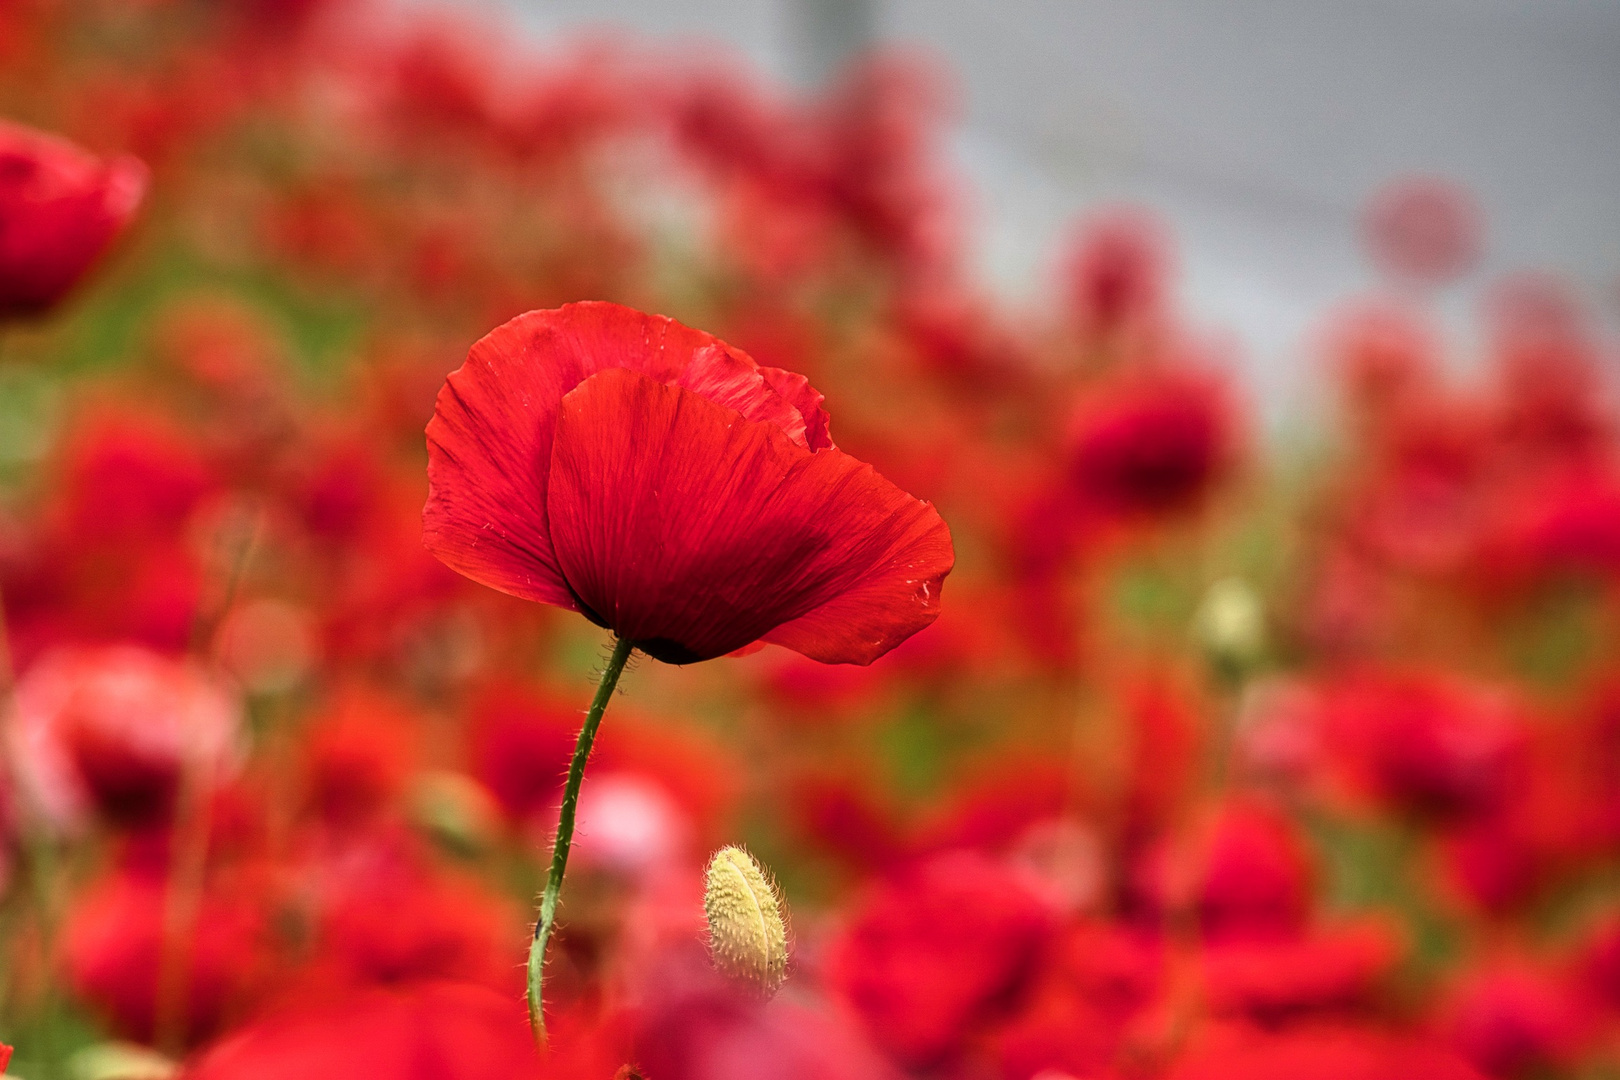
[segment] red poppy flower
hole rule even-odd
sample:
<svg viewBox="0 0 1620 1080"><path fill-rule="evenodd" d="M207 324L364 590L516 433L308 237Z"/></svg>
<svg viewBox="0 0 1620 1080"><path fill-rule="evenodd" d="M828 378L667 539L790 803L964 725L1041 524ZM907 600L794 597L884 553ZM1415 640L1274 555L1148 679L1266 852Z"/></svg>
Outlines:
<svg viewBox="0 0 1620 1080"><path fill-rule="evenodd" d="M1482 1074L1434 1040L1392 1034L1372 1026L1344 1023L1323 1023L1273 1031L1245 1025L1213 1025L1191 1041L1186 1051L1165 1075L1171 1080L1278 1080L1306 1076L1318 1080L1400 1080L1419 1076L1436 1080L1482 1080Z"/></svg>
<svg viewBox="0 0 1620 1080"><path fill-rule="evenodd" d="M201 1056L185 1074L195 1080L259 1080L294 1076L317 1080L365 1076L386 1080L529 1080L541 1074L519 1005L506 995L482 987L450 982L425 982L390 990L366 990L328 1000L323 996L239 1030Z"/></svg>
<svg viewBox="0 0 1620 1080"><path fill-rule="evenodd" d="M512 684L495 684L482 691L470 710L472 774L485 785L512 822L519 822L539 815L556 803L566 771L579 720L578 711Z"/></svg>
<svg viewBox="0 0 1620 1080"><path fill-rule="evenodd" d="M628 1033L629 1056L636 1064L635 1076L656 1080L751 1080L764 1076L810 1080L900 1080L902 1074L884 1059L849 1011L812 990L778 996L766 1004L746 997L719 975L689 941L667 947L649 959L643 978L645 987L635 1007L615 1019L614 1026Z"/></svg>
<svg viewBox="0 0 1620 1080"><path fill-rule="evenodd" d="M1290 936L1302 930L1311 906L1312 870L1307 846L1291 819L1265 803L1236 800L1221 808L1205 850L1203 874L1197 900L1200 927L1209 941L1272 939Z"/></svg>
<svg viewBox="0 0 1620 1080"><path fill-rule="evenodd" d="M352 829L374 821L396 805L408 788L415 767L414 716L390 700L354 686L341 689L332 707L318 718L305 747L305 780L307 804L321 822L338 829Z"/></svg>
<svg viewBox="0 0 1620 1080"><path fill-rule="evenodd" d="M1588 1027L1578 998L1562 981L1522 962L1496 961L1479 966L1466 976L1442 1014L1442 1024L1452 1048L1489 1076L1563 1075L1579 1055Z"/></svg>
<svg viewBox="0 0 1620 1080"><path fill-rule="evenodd" d="M1224 387L1208 376L1193 369L1166 369L1158 371L1131 373L1106 386L1083 402L1071 426L1068 448L1068 470L1071 490L1084 506L1122 517L1150 517L1194 510L1235 463L1238 435Z"/></svg>
<svg viewBox="0 0 1620 1080"><path fill-rule="evenodd" d="M1440 284L1459 277L1476 262L1482 250L1483 216L1474 196L1465 187L1441 177L1420 175L1397 178L1378 190L1366 208L1363 223L1365 244L1378 268L1393 277L1423 284Z"/></svg>
<svg viewBox="0 0 1620 1080"><path fill-rule="evenodd" d="M1274 1026L1309 1018L1356 1014L1376 1004L1380 987L1402 957L1402 940L1393 924L1374 918L1329 925L1292 940L1248 940L1227 942L1207 948L1200 958L1207 1001L1215 1012Z"/></svg>
<svg viewBox="0 0 1620 1080"><path fill-rule="evenodd" d="M1527 750L1526 735L1513 703L1498 691L1431 671L1389 671L1356 678L1334 691L1329 704L1327 729L1336 757L1370 792L1396 810L1453 826L1489 819L1512 799L1522 797Z"/></svg>
<svg viewBox="0 0 1620 1080"><path fill-rule="evenodd" d="M510 992L521 978L510 957L524 939L523 919L505 902L471 881L432 872L411 859L357 848L346 852L316 880L322 891L322 910L314 928L318 948L306 976L309 987L371 984L395 985L421 979L452 979Z"/></svg>
<svg viewBox="0 0 1620 1080"><path fill-rule="evenodd" d="M866 1022L874 1040L895 1058L911 1066L937 1065L958 1051L975 1029L993 1018L1032 980L1053 933L1052 912L1024 880L1003 866L976 853L949 852L912 867L876 890L854 914L828 953L828 981Z"/></svg>
<svg viewBox="0 0 1620 1080"><path fill-rule="evenodd" d="M159 1026L160 979L167 947L168 889L165 879L119 870L84 892L67 912L62 939L63 966L76 993L122 1037L149 1042ZM233 1016L251 1008L261 992L266 959L264 914L250 890L210 887L202 898L198 918L185 943L181 1028L187 1042L201 1042L221 1033Z"/></svg>
<svg viewBox="0 0 1620 1080"><path fill-rule="evenodd" d="M446 564L476 581L510 594L579 611L658 660L686 663L717 657L763 638L824 662L869 663L933 621L954 556L948 529L935 510L833 446L821 397L800 375L761 366L724 342L665 318L606 303L581 303L518 316L475 344L465 365L448 378L428 428L430 494L425 512L425 543Z"/></svg>
<svg viewBox="0 0 1620 1080"><path fill-rule="evenodd" d="M1153 321L1163 310L1169 275L1169 244L1160 223L1140 209L1120 206L1084 223L1073 239L1066 260L1065 275L1069 308L1087 335L1103 336L1125 326Z"/></svg>
<svg viewBox="0 0 1620 1080"><path fill-rule="evenodd" d="M36 808L53 826L67 830L79 826L92 809L109 822L125 826L144 826L167 820L188 766L218 782L238 765L241 703L229 689L204 668L128 644L93 648L63 648L50 652L34 664L17 685L15 721L10 735L19 762L25 763L20 778Z"/></svg>
<svg viewBox="0 0 1620 1080"><path fill-rule="evenodd" d="M1041 959L1042 970L1034 989L1010 1003L1014 1011L988 1040L1006 1078L1140 1076L1138 1070L1109 1068L1111 1063L1129 1061L1129 1053L1120 1053L1136 1040L1162 994L1166 978L1168 951L1158 937L1132 932L1107 923L1083 921L1070 926Z"/></svg>
<svg viewBox="0 0 1620 1080"><path fill-rule="evenodd" d="M38 314L54 306L81 277L131 219L144 194L148 175L144 164L128 155L104 163L64 139L0 120L0 319Z"/></svg>
<svg viewBox="0 0 1620 1080"><path fill-rule="evenodd" d="M1304 932L1312 907L1313 877L1308 848L1292 819L1259 799L1235 799L1215 809L1204 828L1196 854L1181 853L1166 839L1144 852L1133 869L1131 885L1146 913L1163 920L1173 903L1177 882L1193 867L1197 871L1195 900L1199 930L1209 944L1290 940Z"/></svg>

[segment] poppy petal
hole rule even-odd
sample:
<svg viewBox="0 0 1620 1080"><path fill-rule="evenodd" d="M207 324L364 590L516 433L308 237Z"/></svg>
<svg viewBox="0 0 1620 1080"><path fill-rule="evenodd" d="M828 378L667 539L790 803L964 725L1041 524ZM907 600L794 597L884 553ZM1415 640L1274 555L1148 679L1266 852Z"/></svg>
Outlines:
<svg viewBox="0 0 1620 1080"><path fill-rule="evenodd" d="M658 381L680 385L751 420L776 425L794 442L806 446L806 417L792 400L772 388L751 358L715 338L667 318L604 302L587 302L521 315L497 328L474 345L465 364L446 379L427 430L430 494L424 513L424 543L448 566L481 584L524 598L571 608L577 607L557 566L546 515L549 461L557 408L564 395L596 372L614 367L639 371ZM820 398L806 383L786 387L809 406Z"/></svg>
<svg viewBox="0 0 1620 1080"><path fill-rule="evenodd" d="M811 619L788 637L814 648L826 662L867 663L934 619L939 585L951 564L948 531L931 506L904 493L866 465L832 448L811 454L774 425L750 422L698 395L623 369L597 374L563 397L552 454L548 506L558 564L582 609L658 659L688 663L737 650L783 625L824 610L830 614ZM850 620L848 632L835 632L826 624L832 615Z"/></svg>
<svg viewBox="0 0 1620 1080"><path fill-rule="evenodd" d="M949 529L935 512L895 534L887 550L857 584L807 614L780 625L765 635L764 641L786 647L822 663L870 663L931 623L939 613L942 581L953 565L954 555ZM910 620L896 619L899 612L909 613Z"/></svg>
<svg viewBox="0 0 1620 1080"><path fill-rule="evenodd" d="M812 451L834 446L830 434L830 418L824 407L824 396L813 388L805 376L778 368L761 366L758 371L767 384L779 395L793 405L803 418L805 429L805 444Z"/></svg>
<svg viewBox="0 0 1620 1080"><path fill-rule="evenodd" d="M595 372L618 367L642 373L658 381L685 387L752 420L777 424L796 442L805 445L805 417L786 396L773 388L752 358L713 336L670 319L607 302L578 302L554 310L530 312L503 325L478 344L548 366L557 377L536 388L542 395L532 400L535 408L553 414L559 397Z"/></svg>
<svg viewBox="0 0 1620 1080"><path fill-rule="evenodd" d="M558 362L541 359L533 341L514 333L514 319L473 345L467 362L446 380L427 428L429 493L424 513L424 544L446 565L481 584L527 599L571 608L575 605L557 567L546 522L546 478L554 414L545 399L558 399L581 375Z"/></svg>
<svg viewBox="0 0 1620 1080"><path fill-rule="evenodd" d="M763 370L744 356L717 342L694 354L693 361L672 383L694 392L712 402L735 411L750 421L773 424L783 430L794 443L809 448L806 418L793 403L773 389L763 376Z"/></svg>

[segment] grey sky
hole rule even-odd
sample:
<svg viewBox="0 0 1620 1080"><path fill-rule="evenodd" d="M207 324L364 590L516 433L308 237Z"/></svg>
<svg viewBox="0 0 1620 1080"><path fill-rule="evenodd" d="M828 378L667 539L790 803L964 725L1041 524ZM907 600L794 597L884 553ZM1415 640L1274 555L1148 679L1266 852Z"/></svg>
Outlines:
<svg viewBox="0 0 1620 1080"><path fill-rule="evenodd" d="M1121 198L1150 205L1169 219L1179 239L1184 304L1201 326L1236 337L1245 374L1273 420L1286 416L1312 386L1304 342L1323 312L1337 299L1364 293L1374 281L1354 241L1355 216L1368 190L1393 175L1416 170L1449 174L1472 186L1488 214L1487 256L1479 272L1443 297L1442 313L1463 342L1479 284L1507 268L1552 268L1573 275L1613 328L1620 304L1620 3L1573 0L1357 0L1347 3L1282 0L665 0L460 0L508 13L536 36L620 24L646 35L719 39L786 79L814 68L815 8L861 14L880 38L925 45L944 57L962 82L965 121L952 147L972 183L979 266L994 287L1013 302L1039 302L1058 235L1086 207Z"/></svg>

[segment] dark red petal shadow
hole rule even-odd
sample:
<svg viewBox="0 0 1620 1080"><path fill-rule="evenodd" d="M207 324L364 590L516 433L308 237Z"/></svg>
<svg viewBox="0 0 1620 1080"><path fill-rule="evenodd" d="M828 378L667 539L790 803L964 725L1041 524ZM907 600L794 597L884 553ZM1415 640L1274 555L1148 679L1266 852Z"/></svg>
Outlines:
<svg viewBox="0 0 1620 1080"><path fill-rule="evenodd" d="M622 369L601 372L564 397L558 417L550 480L549 512L558 565L587 612L658 659L684 663L724 655L783 627L785 643L826 662L868 663L936 617L940 584L954 562L948 530L933 507L906 494L866 465L832 448L810 453L770 424L751 423L695 394Z"/></svg>

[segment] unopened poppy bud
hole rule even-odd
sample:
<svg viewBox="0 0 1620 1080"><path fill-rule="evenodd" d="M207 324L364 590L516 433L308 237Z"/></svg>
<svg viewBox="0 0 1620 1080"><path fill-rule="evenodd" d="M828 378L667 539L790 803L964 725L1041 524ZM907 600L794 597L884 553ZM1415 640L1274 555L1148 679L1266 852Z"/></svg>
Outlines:
<svg viewBox="0 0 1620 1080"><path fill-rule="evenodd" d="M1195 632L1209 659L1225 675L1240 675L1262 658L1265 650L1265 617L1261 599L1249 584L1240 579L1229 577L1217 581L1208 589L1195 617Z"/></svg>
<svg viewBox="0 0 1620 1080"><path fill-rule="evenodd" d="M706 872L705 905L712 962L722 974L759 992L765 998L773 996L786 978L787 938L783 904L772 882L754 858L738 846L728 846L715 853Z"/></svg>

